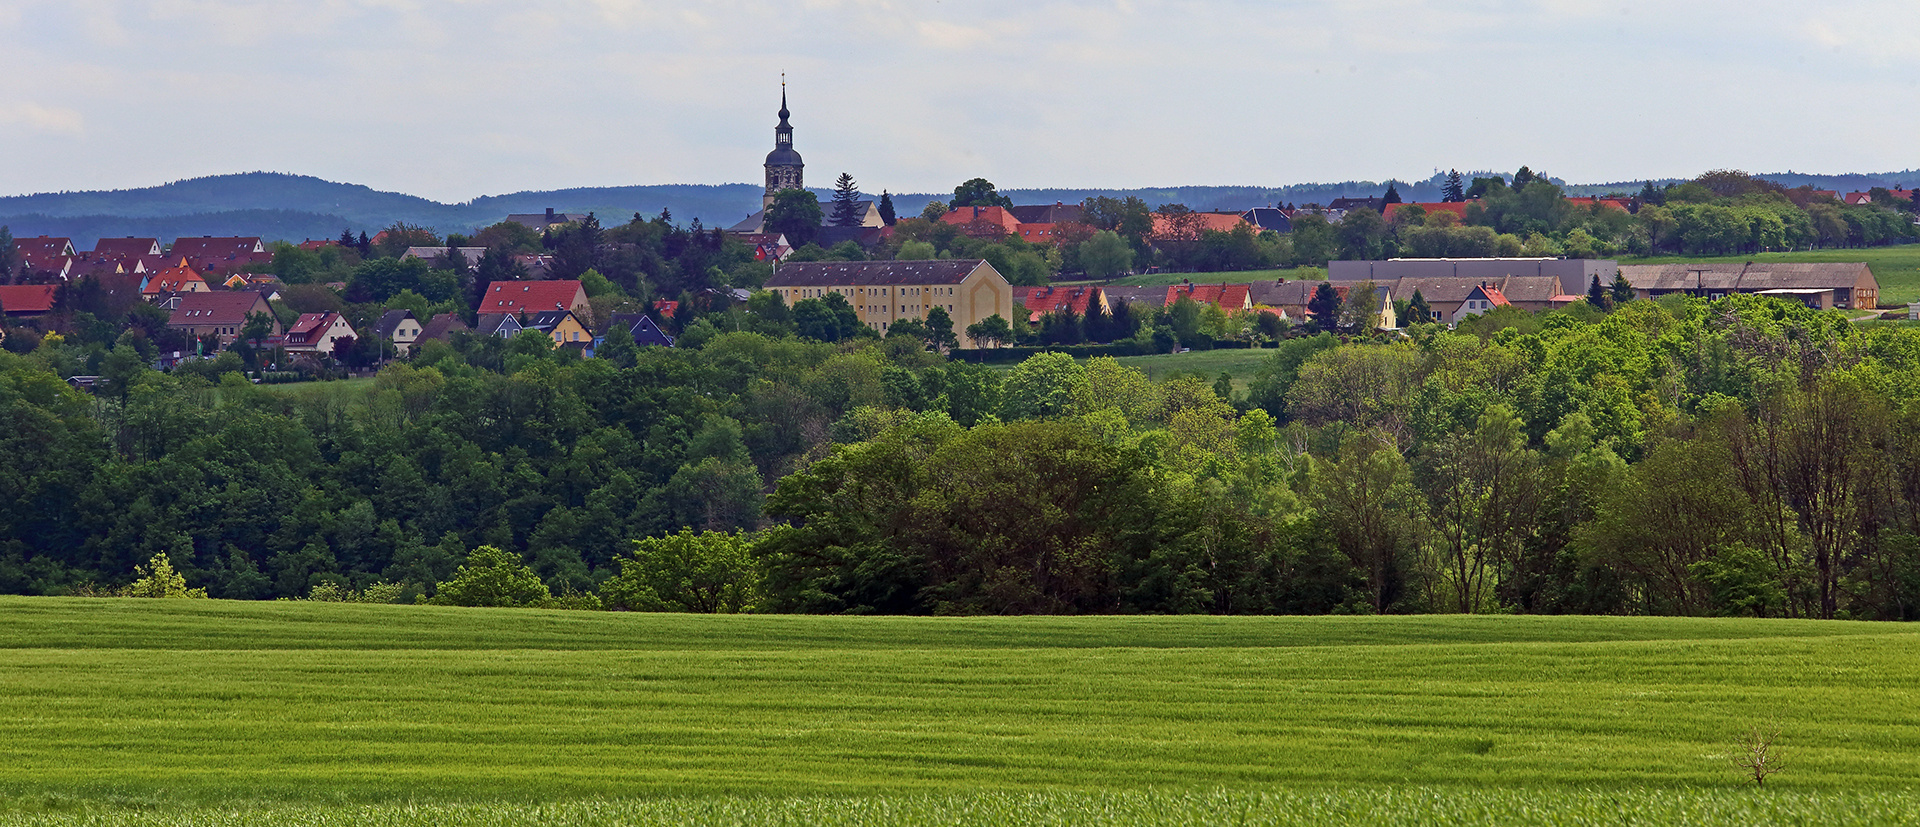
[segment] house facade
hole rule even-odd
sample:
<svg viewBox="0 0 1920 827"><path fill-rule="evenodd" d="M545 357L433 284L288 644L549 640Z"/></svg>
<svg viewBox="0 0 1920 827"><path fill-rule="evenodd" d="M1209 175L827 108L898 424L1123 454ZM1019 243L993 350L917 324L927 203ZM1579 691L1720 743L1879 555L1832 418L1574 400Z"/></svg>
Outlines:
<svg viewBox="0 0 1920 827"><path fill-rule="evenodd" d="M412 347L421 335L423 328L422 324L409 310L391 310L384 313L375 324L375 334L393 343L398 353L404 357L410 355Z"/></svg>
<svg viewBox="0 0 1920 827"><path fill-rule="evenodd" d="M334 312L304 313L287 329L284 346L287 351L295 353L305 352L331 356L340 339L354 339L356 335L351 325L341 314Z"/></svg>
<svg viewBox="0 0 1920 827"><path fill-rule="evenodd" d="M571 346L587 347L593 342L592 331L570 310L553 310L530 314L523 328L527 330L537 330L548 336L555 346Z"/></svg>
<svg viewBox="0 0 1920 827"><path fill-rule="evenodd" d="M790 305L836 292L855 308L861 322L882 333L895 319L923 319L936 305L947 311L962 347L980 346L964 333L967 327L997 314L1011 323L1016 321L1012 286L987 261L975 259L913 261L815 262L782 265L764 286L779 295Z"/></svg>

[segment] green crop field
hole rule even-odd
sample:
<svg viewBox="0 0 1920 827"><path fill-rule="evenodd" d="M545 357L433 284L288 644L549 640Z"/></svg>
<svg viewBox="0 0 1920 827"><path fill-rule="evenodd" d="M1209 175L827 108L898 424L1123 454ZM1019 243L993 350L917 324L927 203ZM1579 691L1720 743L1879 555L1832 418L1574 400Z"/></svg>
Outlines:
<svg viewBox="0 0 1920 827"><path fill-rule="evenodd" d="M0 610L0 824L1077 824L1540 823L1543 811L1565 815L1558 823L1889 823L1920 817L1920 628L1892 624L1728 619L1482 617L1314 617L885 618L656 615L340 604L5 598ZM1779 727L1789 767L1756 791L1729 765L1736 737L1755 723Z"/></svg>

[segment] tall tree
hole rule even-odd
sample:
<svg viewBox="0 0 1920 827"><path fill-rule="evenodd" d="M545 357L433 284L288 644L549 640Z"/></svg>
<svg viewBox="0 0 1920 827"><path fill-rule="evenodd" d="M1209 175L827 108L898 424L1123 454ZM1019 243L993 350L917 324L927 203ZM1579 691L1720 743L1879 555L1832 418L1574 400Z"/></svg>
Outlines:
<svg viewBox="0 0 1920 827"><path fill-rule="evenodd" d="M1595 308L1603 311L1612 309L1612 298L1611 293L1600 281L1597 274L1591 277L1590 285L1586 295L1587 302Z"/></svg>
<svg viewBox="0 0 1920 827"><path fill-rule="evenodd" d="M1515 174L1510 186L1510 188L1516 191L1520 190L1528 184L1538 180L1545 180L1544 177L1536 175L1529 167L1523 165Z"/></svg>
<svg viewBox="0 0 1920 827"><path fill-rule="evenodd" d="M1403 320L1403 325L1409 321L1420 323L1427 323L1433 321L1431 306L1417 288L1409 302L1407 312L1409 320Z"/></svg>
<svg viewBox="0 0 1920 827"><path fill-rule="evenodd" d="M792 246L796 249L812 242L817 236L822 223L823 213L816 195L804 189L784 189L775 193L774 200L767 210L765 225L767 231L784 234Z"/></svg>
<svg viewBox="0 0 1920 827"><path fill-rule="evenodd" d="M1317 330L1324 332L1334 332L1338 328L1341 305L1341 300L1335 288L1329 283L1323 282L1316 289L1308 304L1308 312L1313 316L1313 324Z"/></svg>
<svg viewBox="0 0 1920 827"><path fill-rule="evenodd" d="M1390 181L1389 186L1383 198L1383 204L1398 204L1403 203L1402 196L1398 193L1396 184Z"/></svg>
<svg viewBox="0 0 1920 827"><path fill-rule="evenodd" d="M836 178L831 219L832 225L838 227L850 227L860 224L860 218L857 199L859 194L855 180L849 173L843 172Z"/></svg>
<svg viewBox="0 0 1920 827"><path fill-rule="evenodd" d="M1616 274L1610 285L1610 296L1615 306L1622 305L1633 300L1636 295L1634 287L1625 277L1623 272L1616 270Z"/></svg>
<svg viewBox="0 0 1920 827"><path fill-rule="evenodd" d="M956 187L954 191L954 197L949 206L954 209L973 206L984 207L998 206L1011 208L1013 204L1010 198L998 194L994 184L983 178L973 178Z"/></svg>
<svg viewBox="0 0 1920 827"><path fill-rule="evenodd" d="M1449 170L1442 192L1442 202L1462 202L1466 200L1460 173L1456 170Z"/></svg>
<svg viewBox="0 0 1920 827"><path fill-rule="evenodd" d="M878 205L877 210L885 226L893 226L897 221L897 215L889 193L884 189Z"/></svg>

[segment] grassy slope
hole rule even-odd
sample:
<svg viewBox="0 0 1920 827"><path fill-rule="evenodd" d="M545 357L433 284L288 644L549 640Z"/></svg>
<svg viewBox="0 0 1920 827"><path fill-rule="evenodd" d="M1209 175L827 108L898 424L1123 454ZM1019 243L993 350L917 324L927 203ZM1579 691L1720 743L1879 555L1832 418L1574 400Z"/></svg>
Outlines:
<svg viewBox="0 0 1920 827"><path fill-rule="evenodd" d="M1754 720L1778 720L1797 759L1777 784L1804 790L1902 790L1920 773L1919 632L1907 626L1775 621L1503 617L958 619L665 616L310 604L0 598L0 796L132 797L198 803L264 799L313 802L535 800L654 795L950 794L979 791L1323 787L1390 784L1567 788L1730 786L1725 759L1733 735Z"/></svg>
<svg viewBox="0 0 1920 827"><path fill-rule="evenodd" d="M1860 262L1868 262L1881 288L1880 305L1887 306L1920 300L1920 244L1855 249L1821 250L1714 257L1672 256L1641 259L1621 259L1620 264L1645 264L1702 261Z"/></svg>

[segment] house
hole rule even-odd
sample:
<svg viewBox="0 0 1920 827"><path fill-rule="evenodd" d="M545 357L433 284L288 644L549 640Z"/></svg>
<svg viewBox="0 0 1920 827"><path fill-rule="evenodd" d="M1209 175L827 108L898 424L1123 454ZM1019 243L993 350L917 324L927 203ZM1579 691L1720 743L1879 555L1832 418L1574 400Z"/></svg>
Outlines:
<svg viewBox="0 0 1920 827"><path fill-rule="evenodd" d="M255 265L272 262L272 253L266 251L259 237L225 237L203 236L198 238L185 237L177 239L167 253L169 260L185 259L200 274L225 273L248 269Z"/></svg>
<svg viewBox="0 0 1920 827"><path fill-rule="evenodd" d="M1870 309L1877 307L1879 292L1876 278L1866 263L1703 262L1653 265L1630 265L1618 267L1618 273L1634 287L1636 298L1650 298L1671 293L1685 293L1716 299L1735 293L1756 293L1796 299L1819 309L1833 308Z"/></svg>
<svg viewBox="0 0 1920 827"><path fill-rule="evenodd" d="M487 247L425 247L415 246L407 249L400 258L418 258L432 263L445 256L450 249L458 251L462 256L469 272L477 271L482 257L489 251Z"/></svg>
<svg viewBox="0 0 1920 827"><path fill-rule="evenodd" d="M31 238L18 238L14 239L16 259L21 269L34 279L66 281L70 279L75 264L76 254L69 238L63 237L51 237L42 235Z"/></svg>
<svg viewBox="0 0 1920 827"><path fill-rule="evenodd" d="M449 341L453 332L471 330L458 315L453 313L442 313L435 315L422 326L413 343L416 348L422 346L429 340Z"/></svg>
<svg viewBox="0 0 1920 827"><path fill-rule="evenodd" d="M934 306L945 308L963 347L979 346L963 332L969 326L995 315L1014 322L1013 288L990 264L980 258L921 261L813 262L782 265L764 285L767 290L778 293L789 306L807 299L820 298L830 293L842 295L869 327L882 333L895 318L923 319Z"/></svg>
<svg viewBox="0 0 1920 827"><path fill-rule="evenodd" d="M524 268L527 280L546 280L550 274L554 263L553 255L543 254L515 254L510 257L514 262Z"/></svg>
<svg viewBox="0 0 1920 827"><path fill-rule="evenodd" d="M408 356L416 340L420 337L423 326L409 310L388 310L376 322L374 328L375 334L394 343L397 352L402 356Z"/></svg>
<svg viewBox="0 0 1920 827"><path fill-rule="evenodd" d="M1283 234L1292 232L1291 220L1285 210L1271 207L1262 207L1248 210L1240 214L1243 219L1254 227L1256 231L1270 231Z"/></svg>
<svg viewBox="0 0 1920 827"><path fill-rule="evenodd" d="M538 232L543 232L570 223L586 221L588 214L558 213L552 208L547 208L543 214L510 214L502 221L520 224Z"/></svg>
<svg viewBox="0 0 1920 827"><path fill-rule="evenodd" d="M623 327L629 330L635 343L641 346L661 346L670 348L674 346L674 338L666 335L650 317L644 314L630 313L615 313L610 318L610 324L614 329ZM604 335L595 339L596 350L604 340Z"/></svg>
<svg viewBox="0 0 1920 827"><path fill-rule="evenodd" d="M1169 286L1164 305L1170 307L1184 296L1195 302L1215 305L1230 313L1247 311L1252 308L1250 287L1245 284L1194 285L1190 281L1179 285Z"/></svg>
<svg viewBox="0 0 1920 827"><path fill-rule="evenodd" d="M1010 209L1015 219L1022 224L1044 224L1085 223L1085 208L1078 204L1068 205L1058 201L1053 205L1014 206Z"/></svg>
<svg viewBox="0 0 1920 827"><path fill-rule="evenodd" d="M997 206L982 207L971 206L954 208L940 217L939 222L962 228L962 232L972 237L991 238L1018 234L1022 223L1011 210Z"/></svg>
<svg viewBox="0 0 1920 827"><path fill-rule="evenodd" d="M173 266L160 270L147 279L142 288L142 297L151 302L164 294L195 292L208 292L210 288L202 277L183 258Z"/></svg>
<svg viewBox="0 0 1920 827"><path fill-rule="evenodd" d="M754 256L756 261L782 261L791 253L793 249L783 233L731 233L735 238L746 244L754 250Z"/></svg>
<svg viewBox="0 0 1920 827"><path fill-rule="evenodd" d="M1194 212L1172 215L1157 212L1152 214L1153 228L1149 237L1156 242L1198 241L1205 232L1230 232L1239 227L1252 227L1240 213L1224 213Z"/></svg>
<svg viewBox="0 0 1920 827"><path fill-rule="evenodd" d="M1077 316L1084 316L1091 307L1098 307L1102 313L1111 313L1111 308L1101 287L1093 286L1063 286L1059 287L1013 287L1014 303L1026 310L1026 320L1030 323L1037 323L1043 315L1050 313L1070 313Z"/></svg>
<svg viewBox="0 0 1920 827"><path fill-rule="evenodd" d="M1482 281L1470 291L1465 299L1450 315L1449 322L1454 325L1471 316L1484 314L1496 307L1512 305L1498 288L1492 286Z"/></svg>
<svg viewBox="0 0 1920 827"><path fill-rule="evenodd" d="M0 285L0 312L4 312L5 317L14 319L33 318L46 315L52 311L55 299L56 285L43 284L41 285Z"/></svg>
<svg viewBox="0 0 1920 827"><path fill-rule="evenodd" d="M570 310L550 310L530 313L523 329L537 330L548 336L556 346L577 345L583 348L590 346L593 340L593 336L589 328Z"/></svg>
<svg viewBox="0 0 1920 827"><path fill-rule="evenodd" d="M157 238L138 238L130 236L122 238L102 238L97 240L92 252L93 258L125 258L129 259L156 258L162 256L162 249Z"/></svg>
<svg viewBox="0 0 1920 827"><path fill-rule="evenodd" d="M272 318L272 310L264 296L259 293L232 291L182 293L177 296L178 303L172 310L168 324L169 328L186 332L197 338L217 334L222 345L229 345L238 339L250 315L260 313ZM282 331L277 319L271 326L271 334L277 336Z"/></svg>
<svg viewBox="0 0 1920 827"><path fill-rule="evenodd" d="M340 339L352 340L356 338L355 331L345 318L336 312L303 313L287 330L284 347L288 351L294 353L313 353L329 356L333 354Z"/></svg>
<svg viewBox="0 0 1920 827"><path fill-rule="evenodd" d="M551 281L497 281L489 284L476 311L480 314L518 314L560 309L582 314L588 313L590 306L579 280L555 280Z"/></svg>
<svg viewBox="0 0 1920 827"><path fill-rule="evenodd" d="M523 330L515 314L501 313L483 313L478 316L474 332L483 336L491 336L503 339L511 339Z"/></svg>

